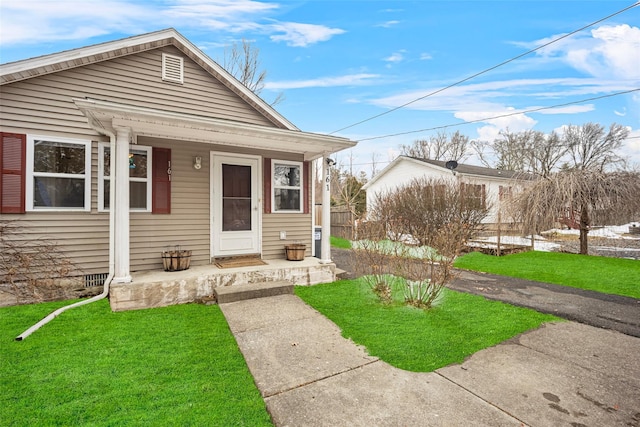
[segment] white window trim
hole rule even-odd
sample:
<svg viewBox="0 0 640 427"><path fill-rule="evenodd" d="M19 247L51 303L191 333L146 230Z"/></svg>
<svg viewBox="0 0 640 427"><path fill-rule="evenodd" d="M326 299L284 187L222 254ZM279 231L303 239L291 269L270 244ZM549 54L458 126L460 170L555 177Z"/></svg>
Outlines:
<svg viewBox="0 0 640 427"><path fill-rule="evenodd" d="M25 207L26 211L34 211L38 212L47 211L72 211L89 212L91 209L91 141L68 138L37 135L31 135L27 135L26 166ZM36 140L83 145L85 149L85 174L70 174L50 173L34 172L34 148ZM84 178L85 182L85 189L84 208L68 207L38 207L34 206L34 178L38 176L43 177L80 178Z"/></svg>
<svg viewBox="0 0 640 427"><path fill-rule="evenodd" d="M271 213L300 213L304 212L304 170L302 162L272 159L271 168ZM280 186L276 187L275 182L275 169L276 165L287 165L298 166L300 170L300 187L284 186ZM275 199L275 192L276 188L283 189L291 189L300 190L300 208L297 210L276 210Z"/></svg>
<svg viewBox="0 0 640 427"><path fill-rule="evenodd" d="M130 177L129 182L146 182L147 184L146 198L147 198L146 204L147 208L146 209L136 208L130 208L130 212L152 212L152 166L153 162L152 155L152 147L148 146L130 145L128 149L135 151L145 151L147 156L147 178L138 178ZM108 177L104 177L104 151L106 147L110 147L108 143L99 143L98 148L98 212L109 212L109 208L104 208L104 181L109 179Z"/></svg>

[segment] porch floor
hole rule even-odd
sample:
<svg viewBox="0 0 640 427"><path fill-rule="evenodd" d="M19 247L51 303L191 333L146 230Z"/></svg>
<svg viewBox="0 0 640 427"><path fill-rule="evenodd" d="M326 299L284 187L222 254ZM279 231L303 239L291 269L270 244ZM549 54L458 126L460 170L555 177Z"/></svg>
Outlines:
<svg viewBox="0 0 640 427"><path fill-rule="evenodd" d="M169 272L159 270L132 274L132 283L111 284L110 293L110 303L113 311L119 311L157 307L186 303L212 298L215 287L230 286L277 281L288 281L295 285L310 285L335 281L336 277L336 269L333 263L322 264L316 257L308 257L300 261L288 261L283 259L265 260L266 265L244 267L220 268L214 265L193 266L186 270Z"/></svg>

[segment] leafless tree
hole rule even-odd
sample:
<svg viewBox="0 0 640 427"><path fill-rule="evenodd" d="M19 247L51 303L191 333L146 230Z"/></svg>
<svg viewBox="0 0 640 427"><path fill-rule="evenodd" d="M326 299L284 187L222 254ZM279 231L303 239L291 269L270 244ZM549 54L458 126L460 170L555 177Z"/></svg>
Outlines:
<svg viewBox="0 0 640 427"><path fill-rule="evenodd" d="M564 143L568 148L571 159L571 161L567 168L588 169L596 169L602 171L615 166L624 166L624 160L617 152L630 132L626 127L614 123L610 126L608 131L601 125L593 123L587 123L581 126L568 125L564 132Z"/></svg>
<svg viewBox="0 0 640 427"><path fill-rule="evenodd" d="M427 139L423 139L415 140L412 145L400 145L401 154L411 157L423 159L440 160L445 161L452 160L461 161L468 157L470 153L470 147L469 138L458 131L450 135L441 132Z"/></svg>
<svg viewBox="0 0 640 427"><path fill-rule="evenodd" d="M544 176L549 175L559 162L568 152L568 147L555 131L548 135L541 132L532 130L516 133L510 132L508 129L500 132L500 137L490 143L485 141L473 141L472 146L477 156L485 166L505 170L528 172Z"/></svg>
<svg viewBox="0 0 640 427"><path fill-rule="evenodd" d="M514 133L507 130L499 132L500 137L494 140L492 147L497 159L496 169L516 171L527 171L528 155L529 148L531 144L530 140L534 134L528 132Z"/></svg>
<svg viewBox="0 0 640 427"><path fill-rule="evenodd" d="M549 176L556 167L560 161L568 153L568 147L555 131L548 135L538 131L534 131L528 149L528 167L527 171L543 177Z"/></svg>
<svg viewBox="0 0 640 427"><path fill-rule="evenodd" d="M261 65L259 55L260 51L257 47L253 46L251 42L243 38L240 44L235 42L224 50L223 67L245 86L257 95L260 95L265 85L265 81L267 74L266 70L259 70ZM275 106L284 100L284 95L282 91L270 105Z"/></svg>
<svg viewBox="0 0 640 427"><path fill-rule="evenodd" d="M567 170L553 173L529 186L516 200L525 225L532 231L538 231L563 218L573 221L580 231L580 254L588 254L588 233L592 226L612 223L621 223L637 219L640 213L640 173L623 171L607 172L600 170L601 162L595 162L598 167L592 168Z"/></svg>

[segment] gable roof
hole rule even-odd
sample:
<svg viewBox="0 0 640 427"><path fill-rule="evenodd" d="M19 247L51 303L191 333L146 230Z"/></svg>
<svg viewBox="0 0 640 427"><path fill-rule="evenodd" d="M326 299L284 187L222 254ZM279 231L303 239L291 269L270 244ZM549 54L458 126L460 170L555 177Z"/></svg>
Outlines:
<svg viewBox="0 0 640 427"><path fill-rule="evenodd" d="M0 86L11 83L107 60L170 45L174 46L218 80L230 90L258 111L276 126L282 129L295 130L300 130L280 114L267 103L250 90L173 28L163 30L98 44L4 64L0 64Z"/></svg>
<svg viewBox="0 0 640 427"><path fill-rule="evenodd" d="M508 180L518 179L523 180L528 180L533 179L532 175L522 172L502 170L466 164L458 163L454 170L453 174L460 176L480 177L485 178ZM447 161L425 159L401 155L397 157L379 173L363 186L365 190L370 186L377 181L391 169L397 166L400 162L409 161L424 167L434 169L444 174L452 174L452 170L446 167Z"/></svg>
<svg viewBox="0 0 640 427"><path fill-rule="evenodd" d="M514 179L522 179L527 174L521 172L497 169L473 165L458 163L457 167L453 169L455 172L463 175L471 175L495 178ZM446 167L447 162L443 161L409 157L412 159L444 169L448 171L451 170Z"/></svg>

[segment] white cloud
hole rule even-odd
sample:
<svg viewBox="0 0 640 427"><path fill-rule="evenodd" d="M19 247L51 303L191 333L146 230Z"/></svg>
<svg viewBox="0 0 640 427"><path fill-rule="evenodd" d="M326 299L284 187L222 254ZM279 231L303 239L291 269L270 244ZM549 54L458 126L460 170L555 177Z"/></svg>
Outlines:
<svg viewBox="0 0 640 427"><path fill-rule="evenodd" d="M550 115L555 114L576 114L589 112L595 110L595 106L592 104L585 104L581 105L573 105L562 107L549 108L543 110L537 111L537 113ZM537 107L531 107L527 109L534 109Z"/></svg>
<svg viewBox="0 0 640 427"><path fill-rule="evenodd" d="M30 0L9 2L3 1L0 5L0 38L3 44L12 45L45 43L66 40L80 40L111 33L138 34L162 28L175 26L178 20L181 27L236 33L255 33L271 35L271 39L277 42L284 41L290 46L302 47L327 40L346 31L341 29L305 23L275 21L269 16L280 8L278 3L247 0L171 0L145 3L132 0L111 0L91 1L65 0Z"/></svg>
<svg viewBox="0 0 640 427"><path fill-rule="evenodd" d="M454 114L455 117L465 121L480 121L488 124L477 129L479 139L485 141L492 141L497 138L501 130L508 129L513 132L519 132L531 129L538 122L524 113L518 113L514 108L507 108L501 113L507 116L486 120L486 118L498 116L495 111L459 111Z"/></svg>
<svg viewBox="0 0 640 427"><path fill-rule="evenodd" d="M620 112L616 110L613 111L615 115L622 117L626 116L626 108L623 108L623 111Z"/></svg>
<svg viewBox="0 0 640 427"><path fill-rule="evenodd" d="M388 28L398 25L401 22L397 20L391 20L380 24L376 25L377 27Z"/></svg>
<svg viewBox="0 0 640 427"><path fill-rule="evenodd" d="M431 54L427 53L421 53L420 58L420 60L431 60L433 58Z"/></svg>
<svg viewBox="0 0 640 427"><path fill-rule="evenodd" d="M16 44L29 44L46 43L65 40L79 40L106 34L112 31L134 32L139 31L139 25L143 22L143 18L148 21L148 16L153 14L150 9L142 5L125 1L113 0L106 0L99 2L82 2L70 0L62 0L53 2L41 0L31 0L19 2L2 2L0 17L0 35L3 45Z"/></svg>
<svg viewBox="0 0 640 427"><path fill-rule="evenodd" d="M389 57L384 58L384 61L394 63L400 62L404 60L404 53L407 51L402 50L400 51L392 53Z"/></svg>
<svg viewBox="0 0 640 427"><path fill-rule="evenodd" d="M627 80L640 80L640 32L640 28L632 27L626 24L612 26L604 25L594 29L587 35L583 34L577 34L549 45L536 52L538 56L548 61L560 61L585 74L593 77L610 79L615 78ZM548 38L537 40L532 43L515 43L527 47L540 46L560 36L556 35Z"/></svg>
<svg viewBox="0 0 640 427"><path fill-rule="evenodd" d="M371 84L373 79L379 78L381 75L360 73L361 74L353 74L335 77L326 77L314 79L273 82L269 82L265 83L265 89L272 90L299 89L303 88L320 87L352 86L357 85Z"/></svg>
<svg viewBox="0 0 640 427"><path fill-rule="evenodd" d="M271 40L276 41L284 41L287 45L297 47L304 47L308 45L323 41L327 41L335 35L343 34L345 31L341 29L328 27L320 25L299 23L287 22L270 25L270 28L275 32L284 33L270 36Z"/></svg>

